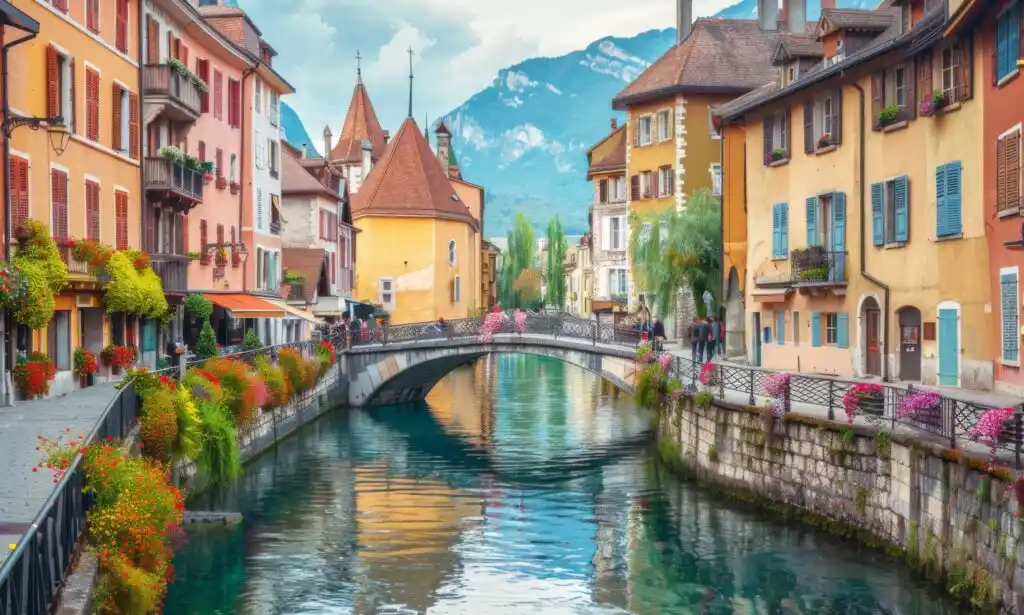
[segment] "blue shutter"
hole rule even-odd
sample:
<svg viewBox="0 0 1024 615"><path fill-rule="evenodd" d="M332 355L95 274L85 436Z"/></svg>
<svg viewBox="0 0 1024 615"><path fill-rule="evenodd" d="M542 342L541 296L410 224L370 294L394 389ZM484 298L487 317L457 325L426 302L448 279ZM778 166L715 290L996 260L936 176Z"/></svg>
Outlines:
<svg viewBox="0 0 1024 615"><path fill-rule="evenodd" d="M776 311L776 336L777 344L782 345L785 343L785 311Z"/></svg>
<svg viewBox="0 0 1024 615"><path fill-rule="evenodd" d="M811 197L806 200L806 216L807 238L807 245L808 247L817 245L818 241L817 226L817 197Z"/></svg>
<svg viewBox="0 0 1024 615"><path fill-rule="evenodd" d="M898 242L907 242L909 237L909 206L908 177L905 175L895 179L895 240Z"/></svg>
<svg viewBox="0 0 1024 615"><path fill-rule="evenodd" d="M821 347L821 314L818 312L813 312L811 320L811 339L812 347Z"/></svg>
<svg viewBox="0 0 1024 615"><path fill-rule="evenodd" d="M849 324L848 313L842 312L837 314L837 346L840 348L849 348Z"/></svg>
<svg viewBox="0 0 1024 615"><path fill-rule="evenodd" d="M1008 31L1007 33L1006 58L1006 69L1004 75L1013 72L1016 68L1016 63L1019 53L1019 8L1020 4L1016 3L1007 10L1006 17Z"/></svg>
<svg viewBox="0 0 1024 615"><path fill-rule="evenodd" d="M873 229L873 244L878 247L883 245L883 183L873 183L871 186L871 201Z"/></svg>
<svg viewBox="0 0 1024 615"><path fill-rule="evenodd" d="M1018 312L1018 283L1017 272L1000 274L1001 288L1001 314L1002 336L1002 357L1004 361L1017 362L1019 357L1018 344L1019 319Z"/></svg>
<svg viewBox="0 0 1024 615"><path fill-rule="evenodd" d="M944 214L945 220L945 230L947 235L956 235L962 233L962 186L961 161L956 161L945 165L945 174L946 186L945 197L946 201Z"/></svg>
<svg viewBox="0 0 1024 615"><path fill-rule="evenodd" d="M832 216L833 244L831 248L834 253L830 269L830 281L845 281L845 232L846 208L845 193L837 192L832 194Z"/></svg>
<svg viewBox="0 0 1024 615"><path fill-rule="evenodd" d="M941 165L936 168L936 236L941 237L947 234L946 227L946 170L944 165Z"/></svg>
<svg viewBox="0 0 1024 615"><path fill-rule="evenodd" d="M780 252L780 256L784 257L788 257L788 204L786 203L779 204L780 210L780 239L781 243Z"/></svg>
<svg viewBox="0 0 1024 615"><path fill-rule="evenodd" d="M774 204L772 207L772 256L776 258L780 257L781 245L781 219L780 204Z"/></svg>
<svg viewBox="0 0 1024 615"><path fill-rule="evenodd" d="M1008 67L1009 52L1008 48L1009 42L1010 10L1008 10L996 20L996 79L1001 79L1009 72Z"/></svg>

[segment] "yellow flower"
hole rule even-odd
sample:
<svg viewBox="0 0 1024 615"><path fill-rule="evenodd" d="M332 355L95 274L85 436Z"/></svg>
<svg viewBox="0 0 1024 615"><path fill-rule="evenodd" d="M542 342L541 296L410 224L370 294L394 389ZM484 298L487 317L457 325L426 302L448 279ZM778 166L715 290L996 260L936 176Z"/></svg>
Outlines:
<svg viewBox="0 0 1024 615"><path fill-rule="evenodd" d="M9 546L9 550L13 551L16 549L17 545L16 543L11 543L7 546Z"/></svg>

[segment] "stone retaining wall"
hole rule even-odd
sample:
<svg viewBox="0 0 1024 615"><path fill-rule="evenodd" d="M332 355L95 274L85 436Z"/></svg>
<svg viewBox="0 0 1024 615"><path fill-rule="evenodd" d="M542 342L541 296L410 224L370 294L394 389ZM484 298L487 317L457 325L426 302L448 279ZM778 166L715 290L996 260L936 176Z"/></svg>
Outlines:
<svg viewBox="0 0 1024 615"><path fill-rule="evenodd" d="M734 497L757 502L786 516L808 522L886 550L945 586L953 596L978 606L980 611L1024 615L1024 519L1017 520L1018 505L1014 490L1007 488L1014 476L1002 468L988 472L983 461L914 436L847 425L793 413L766 425L760 410L724 404L699 409L689 400L664 413L659 428L661 457L672 466Z"/></svg>

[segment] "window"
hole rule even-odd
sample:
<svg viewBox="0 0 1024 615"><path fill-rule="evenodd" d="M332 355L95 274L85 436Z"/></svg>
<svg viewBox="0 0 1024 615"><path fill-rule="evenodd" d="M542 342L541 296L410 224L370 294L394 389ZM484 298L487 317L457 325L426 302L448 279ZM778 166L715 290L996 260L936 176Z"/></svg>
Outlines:
<svg viewBox="0 0 1024 615"><path fill-rule="evenodd" d="M636 122L636 133L634 137L634 145L639 146L644 146L649 145L653 142L652 127L652 116L648 116L639 117Z"/></svg>
<svg viewBox="0 0 1024 615"><path fill-rule="evenodd" d="M277 92L273 90L270 90L269 117L271 125L278 126L279 122L279 96Z"/></svg>
<svg viewBox="0 0 1024 615"><path fill-rule="evenodd" d="M65 127L73 132L75 128L75 103L74 99L75 85L75 60L59 51L51 44L47 49L47 112L49 117L59 116L63 118Z"/></svg>
<svg viewBox="0 0 1024 615"><path fill-rule="evenodd" d="M61 371L71 370L71 344L70 311L64 310L55 311L47 329L48 354L54 360L56 370Z"/></svg>
<svg viewBox="0 0 1024 615"><path fill-rule="evenodd" d="M624 251L626 242L625 233L626 220L625 216L607 216L602 219L602 249L606 251Z"/></svg>
<svg viewBox="0 0 1024 615"><path fill-rule="evenodd" d="M216 119L223 120L223 107L224 103L223 82L223 75L220 71L216 70L214 72L213 87L213 114Z"/></svg>
<svg viewBox="0 0 1024 615"><path fill-rule="evenodd" d="M86 208L86 238L93 241L100 241L100 186L97 182L90 180L86 180L85 186Z"/></svg>
<svg viewBox="0 0 1024 615"><path fill-rule="evenodd" d="M121 191L115 191L115 241L116 249L125 250L129 249L128 231L129 227L128 214L128 193Z"/></svg>
<svg viewBox="0 0 1024 615"><path fill-rule="evenodd" d="M393 310L395 306L395 282L393 278L381 278L379 281L379 304L386 309Z"/></svg>
<svg viewBox="0 0 1024 615"><path fill-rule="evenodd" d="M223 160L223 150L218 147L215 151L215 159L214 163L215 171L215 175L218 180L224 177Z"/></svg>
<svg viewBox="0 0 1024 615"><path fill-rule="evenodd" d="M805 153L812 153L819 149L839 144L841 140L841 112L842 100L840 91L830 91L818 95L812 100L805 102L803 112Z"/></svg>
<svg viewBox="0 0 1024 615"><path fill-rule="evenodd" d="M452 286L452 302L457 303L461 301L461 276L457 275L454 278Z"/></svg>
<svg viewBox="0 0 1024 615"><path fill-rule="evenodd" d="M834 313L825 313L825 345L837 345L838 339L839 322L838 321L838 314Z"/></svg>
<svg viewBox="0 0 1024 615"><path fill-rule="evenodd" d="M996 164L996 207L998 212L1019 210L1021 202L1021 129L1019 126L1001 136L997 141Z"/></svg>
<svg viewBox="0 0 1024 615"><path fill-rule="evenodd" d="M129 93L122 88L121 85L115 82L112 88L112 148L117 151L124 153L128 151L128 141L127 136L130 135L131 129L129 122L131 115L131 110L128 105Z"/></svg>
<svg viewBox="0 0 1024 615"><path fill-rule="evenodd" d="M712 186L712 192L714 196L721 196L723 188L722 183L723 182L722 167L721 163L712 163L710 166L710 170Z"/></svg>
<svg viewBox="0 0 1024 615"><path fill-rule="evenodd" d="M971 99L972 93L972 39L960 39L941 49L937 63L935 80L938 87L932 88L932 57L926 54L920 56L918 66L919 90L918 94L921 101L931 96L933 89L941 91L943 96L942 106Z"/></svg>
<svg viewBox="0 0 1024 615"><path fill-rule="evenodd" d="M68 0L51 0L51 4L58 10L66 14L68 13Z"/></svg>
<svg viewBox="0 0 1024 615"><path fill-rule="evenodd" d="M788 203L779 203L772 206L772 228L773 232L772 249L772 254L773 258L788 258Z"/></svg>
<svg viewBox="0 0 1024 615"><path fill-rule="evenodd" d="M241 117L241 95L240 82L233 79L228 79L228 122L230 127L240 127Z"/></svg>
<svg viewBox="0 0 1024 615"><path fill-rule="evenodd" d="M86 137L91 140L95 141L99 141L99 100L100 74L94 69L87 67L85 71L86 83L85 99L86 105Z"/></svg>
<svg viewBox="0 0 1024 615"><path fill-rule="evenodd" d="M716 139L721 138L720 118L716 120L716 116L713 112L713 108L709 106L708 111L709 133L712 138Z"/></svg>
<svg viewBox="0 0 1024 615"><path fill-rule="evenodd" d="M68 202L68 176L66 172L58 169L51 169L51 226L53 237L61 239L69 237Z"/></svg>
<svg viewBox="0 0 1024 615"><path fill-rule="evenodd" d="M936 167L936 203L937 237L953 237L959 235L962 231L962 200L961 163L957 161Z"/></svg>
<svg viewBox="0 0 1024 615"><path fill-rule="evenodd" d="M12 216L14 228L29 217L29 161L13 154L10 159L10 184Z"/></svg>
<svg viewBox="0 0 1024 615"><path fill-rule="evenodd" d="M258 78L255 79L254 94L254 110L257 114L261 113L262 91L262 82Z"/></svg>
<svg viewBox="0 0 1024 615"><path fill-rule="evenodd" d="M873 232L874 246L890 245L907 242L909 238L909 184L908 177L904 175L872 184L871 193Z"/></svg>
<svg viewBox="0 0 1024 615"><path fill-rule="evenodd" d="M598 203L604 204L609 202L609 186L610 180L603 179L599 181L598 192Z"/></svg>
<svg viewBox="0 0 1024 615"><path fill-rule="evenodd" d="M127 122L122 125L127 126L128 138L128 148L127 152L130 157L137 160L140 158L140 112L138 96L136 93L128 92L126 98L121 99L123 106L122 111L127 117Z"/></svg>
<svg viewBox="0 0 1024 615"><path fill-rule="evenodd" d="M268 165L270 170L270 174L274 177L278 177L278 151L279 143L273 139L268 140L269 152L269 156Z"/></svg>
<svg viewBox="0 0 1024 615"><path fill-rule="evenodd" d="M1020 3L1016 2L1010 6L998 16L996 23L996 48L994 70L994 78L997 83L1003 79L1017 72L1017 60L1020 55L1020 34L1019 17Z"/></svg>
<svg viewBox="0 0 1024 615"><path fill-rule="evenodd" d="M764 164L770 165L774 162L788 159L789 155L789 110L783 110L763 119Z"/></svg>
<svg viewBox="0 0 1024 615"><path fill-rule="evenodd" d="M777 331L776 340L777 344L781 345L785 344L785 311L775 311L776 323L776 333Z"/></svg>
<svg viewBox="0 0 1024 615"><path fill-rule="evenodd" d="M609 293L614 297L627 295L628 291L628 271L624 268L613 268L609 270Z"/></svg>
<svg viewBox="0 0 1024 615"><path fill-rule="evenodd" d="M99 20L99 0L86 0L86 25L87 29L94 33L99 33L100 29Z"/></svg>
<svg viewBox="0 0 1024 615"><path fill-rule="evenodd" d="M116 7L115 28L115 47L122 53L128 53L129 0L117 0ZM96 0L97 4L100 1Z"/></svg>
<svg viewBox="0 0 1024 615"><path fill-rule="evenodd" d="M448 262L450 266L454 266L456 264L457 256L457 249L455 240L450 240L447 247L448 255Z"/></svg>
<svg viewBox="0 0 1024 615"><path fill-rule="evenodd" d="M1019 362L1019 350L1018 346L1019 328L1019 309L1018 268L1004 268L1000 272L1001 306L1002 352L1002 361L1015 364Z"/></svg>
<svg viewBox="0 0 1024 615"><path fill-rule="evenodd" d="M640 180L640 189L642 198L650 198L653 196L653 192L651 182L651 171L644 171L639 174Z"/></svg>
<svg viewBox="0 0 1024 615"><path fill-rule="evenodd" d="M670 139L672 135L671 126L671 110L661 110L658 114L658 141L665 141Z"/></svg>
<svg viewBox="0 0 1024 615"><path fill-rule="evenodd" d="M659 168L658 175L658 197L664 197L671 196L673 193L674 184L673 179L673 170L671 166Z"/></svg>
<svg viewBox="0 0 1024 615"><path fill-rule="evenodd" d="M909 62L872 75L872 106L873 128L877 131L885 125L907 120L914 117L917 101L915 92L914 69L914 62ZM897 112L894 118L883 119L883 111L889 107L895 107Z"/></svg>

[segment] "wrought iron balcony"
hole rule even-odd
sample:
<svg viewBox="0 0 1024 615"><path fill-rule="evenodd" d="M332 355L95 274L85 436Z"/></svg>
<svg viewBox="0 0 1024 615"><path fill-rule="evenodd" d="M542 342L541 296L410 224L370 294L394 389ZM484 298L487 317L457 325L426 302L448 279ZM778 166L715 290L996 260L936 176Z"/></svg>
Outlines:
<svg viewBox="0 0 1024 615"><path fill-rule="evenodd" d="M150 254L151 266L156 274L162 281L164 293L186 293L188 289L187 277L190 260L187 256L168 254Z"/></svg>
<svg viewBox="0 0 1024 615"><path fill-rule="evenodd" d="M282 226L280 220L271 220L269 227L270 233L273 235L280 235Z"/></svg>
<svg viewBox="0 0 1024 615"><path fill-rule="evenodd" d="M192 122L200 117L202 106L202 92L194 82L167 64L144 65L143 74L143 94L147 107L159 106L159 114L174 120Z"/></svg>
<svg viewBox="0 0 1024 615"><path fill-rule="evenodd" d="M794 250L791 254L791 281L794 286L818 287L825 286L845 286L847 283L846 252L827 251L819 246L812 246L807 248Z"/></svg>
<svg viewBox="0 0 1024 615"><path fill-rule="evenodd" d="M151 199L163 202L173 208L187 210L202 202L204 186L203 172L188 168L184 164L168 158L158 157L146 157L145 162L145 187Z"/></svg>

